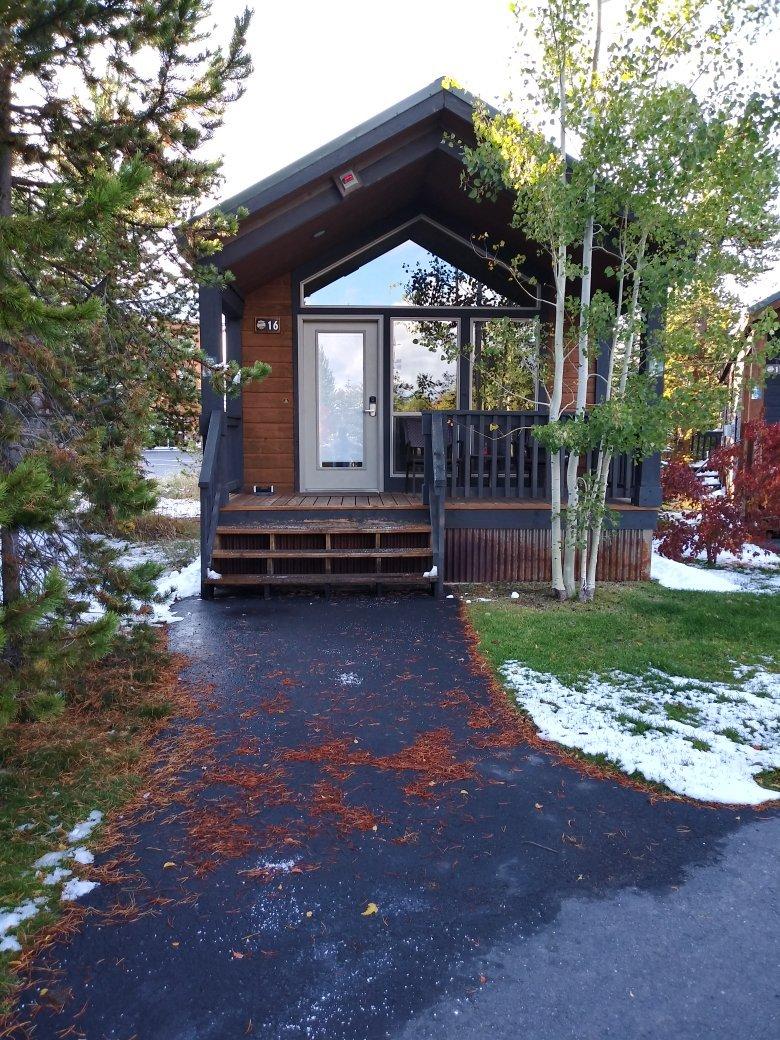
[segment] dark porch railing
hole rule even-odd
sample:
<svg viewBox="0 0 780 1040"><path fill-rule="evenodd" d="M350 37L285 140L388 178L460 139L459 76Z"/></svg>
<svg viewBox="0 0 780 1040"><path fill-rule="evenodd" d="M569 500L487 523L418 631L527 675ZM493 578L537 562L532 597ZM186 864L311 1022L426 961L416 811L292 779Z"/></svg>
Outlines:
<svg viewBox="0 0 780 1040"><path fill-rule="evenodd" d="M440 428L444 450L444 478L446 499L488 499L547 500L550 496L551 455L534 436L534 430L548 422L548 414L541 412L440 411L423 414L424 452L426 460L432 453L431 438L435 429ZM618 455L613 460L609 473L607 494L610 499L634 501L640 469L629 455ZM598 452L588 451L581 460L581 472L595 472ZM565 452L561 462L563 483L568 456ZM430 473L426 465L426 485Z"/></svg>
<svg viewBox="0 0 780 1040"><path fill-rule="evenodd" d="M707 459L711 453L719 448L721 444L723 436L723 430L710 430L708 431L697 431L692 434L690 449L692 461L697 462L702 461Z"/></svg>
<svg viewBox="0 0 780 1040"><path fill-rule="evenodd" d="M207 572L210 563L219 517L220 508L227 502L230 492L240 489L242 482L242 433L240 417L228 415L220 408L214 408L210 414L204 448L203 459L199 480L201 521L201 589L204 596L213 595L213 588L206 584Z"/></svg>

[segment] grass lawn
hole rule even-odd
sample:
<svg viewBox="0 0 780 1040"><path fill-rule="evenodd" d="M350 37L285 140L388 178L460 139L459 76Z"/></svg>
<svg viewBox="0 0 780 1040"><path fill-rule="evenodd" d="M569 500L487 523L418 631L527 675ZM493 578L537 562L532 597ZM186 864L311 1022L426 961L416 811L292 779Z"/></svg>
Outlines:
<svg viewBox="0 0 780 1040"><path fill-rule="evenodd" d="M481 652L496 668L509 659L519 659L535 670L551 673L564 681L575 681L590 673L605 674L616 670L642 675L652 668L690 678L728 681L733 675L734 663L749 665L761 663L761 657L776 657L780 643L780 600L770 595L696 593L665 589L656 584L600 586L595 604L557 604L540 592L520 599L470 604L471 617L479 635Z"/></svg>
<svg viewBox="0 0 780 1040"><path fill-rule="evenodd" d="M120 643L113 655L94 665L66 690L67 704L62 716L0 728L0 908L13 909L32 899L43 899L40 910L13 934L22 944L58 916L60 886L43 884L44 872L32 866L40 856L67 848L66 833L96 809L105 814L127 802L146 781L152 739L169 715L176 711L183 694L178 679L178 664L166 651L159 631L147 629L142 635ZM13 965L18 953L0 953L0 1016L4 1012L15 981ZM90 843L100 837L99 829L89 839ZM64 866L80 871L69 861Z"/></svg>
<svg viewBox="0 0 780 1040"><path fill-rule="evenodd" d="M481 652L510 693L514 691L537 723L549 704L561 720L584 689L591 713L579 716L580 729L595 731L608 716L611 726L638 740L648 733L658 740L665 734L687 741L694 750L705 754L724 739L735 744L767 746L767 732L776 739L776 723L771 720L775 702L767 701L769 722L742 730L723 724L715 732L715 742L696 727L711 722L714 710L737 711L744 706L738 667L757 668L766 674L779 672L780 611L777 597L770 595L697 593L665 589L655 584L600 587L595 604L556 604L543 589L522 593L520 600L498 599L469 605ZM780 770L770 767L754 777L761 786L780 791ZM505 663L518 662L520 679L512 691ZM528 671L560 681L550 685L549 697ZM634 681L609 680L615 671L639 678ZM691 679L690 685L668 683L669 676ZM608 764L607 752L588 756Z"/></svg>

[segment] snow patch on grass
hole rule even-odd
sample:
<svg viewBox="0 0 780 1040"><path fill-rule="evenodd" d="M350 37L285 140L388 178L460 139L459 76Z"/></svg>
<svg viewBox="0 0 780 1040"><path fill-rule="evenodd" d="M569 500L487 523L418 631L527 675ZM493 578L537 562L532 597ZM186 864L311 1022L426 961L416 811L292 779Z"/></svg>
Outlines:
<svg viewBox="0 0 780 1040"><path fill-rule="evenodd" d="M154 511L159 514L169 517L176 518L197 518L200 514L200 502L196 499L181 499L162 497L158 499L158 503Z"/></svg>
<svg viewBox="0 0 780 1040"><path fill-rule="evenodd" d="M672 560L654 552L651 561L651 579L658 581L663 587L680 590L691 591L724 592L741 592L741 587L729 577L715 570L707 570Z"/></svg>
<svg viewBox="0 0 780 1040"><path fill-rule="evenodd" d="M163 598L163 602L152 603L153 618L156 623L170 623L182 620L180 616L174 613L172 609L174 603L180 600L200 595L201 583L201 569L200 556L197 556L190 564L178 571L163 574L157 581L156 586L158 594Z"/></svg>
<svg viewBox="0 0 780 1040"><path fill-rule="evenodd" d="M48 886L54 885L67 878L72 875L72 871L63 867L57 867L44 877L43 883Z"/></svg>
<svg viewBox="0 0 780 1040"><path fill-rule="evenodd" d="M33 864L33 869L45 873L41 881L45 886L54 887L64 882L59 894L62 901L72 901L93 890L98 883L73 876L73 871L62 864L69 862L87 866L95 862L93 853L78 843L88 837L103 820L103 813L94 809L86 819L78 822L66 835L68 847L43 854ZM18 939L11 933L23 922L35 916L47 902L47 897L40 896L25 902L14 908L0 908L0 952L20 952L21 946Z"/></svg>
<svg viewBox="0 0 780 1040"><path fill-rule="evenodd" d="M593 755L605 755L628 773L639 772L647 779L664 784L676 793L707 801L735 804L755 804L780 798L780 794L759 786L753 778L762 771L780 767L780 676L758 668L735 668L733 683L708 682L670 675L654 670L640 677L615 671L606 676L589 675L577 684L567 685L554 676L532 670L517 661L507 661L500 669L518 704L530 714L543 737Z"/></svg>
<svg viewBox="0 0 780 1040"><path fill-rule="evenodd" d="M738 566L743 567L776 568L780 567L780 555L770 550L751 543L745 543L739 553L723 552L719 553L717 560L717 566L728 567ZM702 551L696 557L698 561L706 562L706 553Z"/></svg>
<svg viewBox="0 0 780 1040"><path fill-rule="evenodd" d="M15 936L8 934L18 928L20 924L36 915L45 901L42 896L26 901L15 908L0 908L0 952L18 952L22 949Z"/></svg>
<svg viewBox="0 0 780 1040"><path fill-rule="evenodd" d="M780 555L752 543L745 543L739 553L721 552L718 557L718 567L705 567L694 564L674 561L663 556L657 551L658 543L654 542L651 564L651 578L667 588L689 591L724 592L746 592L760 594L771 594L780 592ZM701 552L696 559L699 563L706 563L706 554Z"/></svg>
<svg viewBox="0 0 780 1040"><path fill-rule="evenodd" d="M71 880L67 881L63 887L60 895L61 901L74 901L96 888L98 884L97 882L76 878L72 878Z"/></svg>
<svg viewBox="0 0 780 1040"><path fill-rule="evenodd" d="M70 844L82 841L91 834L94 829L103 821L103 813L98 810L93 810L86 819L76 824L72 830L67 834L67 839Z"/></svg>

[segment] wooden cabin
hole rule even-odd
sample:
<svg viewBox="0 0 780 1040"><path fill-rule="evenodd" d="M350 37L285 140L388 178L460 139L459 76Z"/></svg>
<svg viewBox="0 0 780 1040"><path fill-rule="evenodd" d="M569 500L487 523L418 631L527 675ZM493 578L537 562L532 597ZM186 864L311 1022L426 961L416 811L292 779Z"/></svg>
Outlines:
<svg viewBox="0 0 780 1040"><path fill-rule="evenodd" d="M208 596L216 586L425 586L441 593L444 582L547 581L550 567L550 458L532 434L548 417L531 365L504 365L507 351L545 350L539 331L550 323L551 271L543 251L512 224L512 198L478 203L464 190L458 142L474 140L471 98L437 82L223 204L224 211L244 210L237 236L226 243L216 262L235 276L228 290L200 289L200 344L215 359L270 363L272 374L235 397L219 398L204 378L202 428L205 445L201 487L203 590ZM658 458L640 464L619 456L610 475L610 501L620 519L601 555L601 579L620 581L648 579L651 537L660 503ZM507 257L526 257L520 280L489 259L498 248ZM596 399L608 359L604 350L593 364L591 400ZM596 253L593 287L610 288L605 257Z"/></svg>

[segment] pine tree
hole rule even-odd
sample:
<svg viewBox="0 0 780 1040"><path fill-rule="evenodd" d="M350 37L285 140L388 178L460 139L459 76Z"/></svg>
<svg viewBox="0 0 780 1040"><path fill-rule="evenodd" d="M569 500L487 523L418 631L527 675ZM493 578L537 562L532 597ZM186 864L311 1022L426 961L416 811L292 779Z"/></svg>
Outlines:
<svg viewBox="0 0 780 1040"><path fill-rule="evenodd" d="M147 565L129 572L118 566L110 546L94 535L97 519L129 517L154 503L154 486L141 475L140 458L153 414L185 415L194 398L193 363L199 356L194 338L194 284L217 275L207 266L223 235L235 230L235 218L194 216L219 183L219 164L201 159L202 148L220 125L226 106L240 94L251 64L244 50L249 11L236 18L228 44L214 47L207 0L0 0L0 552L2 591L0 684L22 705L42 691L56 694L62 671L106 652L120 615L130 612L133 599L150 595L155 571ZM97 620L84 621L84 609L93 600L110 609Z"/></svg>

